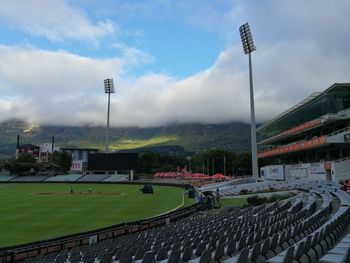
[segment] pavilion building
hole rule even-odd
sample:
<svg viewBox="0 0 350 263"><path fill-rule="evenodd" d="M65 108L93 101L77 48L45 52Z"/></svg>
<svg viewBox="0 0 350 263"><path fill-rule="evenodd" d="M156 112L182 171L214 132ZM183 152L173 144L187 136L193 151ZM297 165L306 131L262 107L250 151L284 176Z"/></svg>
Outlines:
<svg viewBox="0 0 350 263"><path fill-rule="evenodd" d="M336 83L324 91L315 93L305 99L258 128L258 130L265 139L258 143L259 149L258 158L263 159L268 165L260 168L260 175L262 179L268 179L287 180L299 178L307 178L317 180L329 180L338 182L342 182L350 178L350 83Z"/></svg>

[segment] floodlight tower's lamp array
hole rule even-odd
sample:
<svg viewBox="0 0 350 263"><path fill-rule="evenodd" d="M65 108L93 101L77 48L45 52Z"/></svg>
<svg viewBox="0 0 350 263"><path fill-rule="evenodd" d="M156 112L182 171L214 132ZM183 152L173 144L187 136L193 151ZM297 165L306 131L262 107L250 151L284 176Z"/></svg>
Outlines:
<svg viewBox="0 0 350 263"><path fill-rule="evenodd" d="M250 28L248 23L243 24L239 29L242 43L245 55L246 54L248 54L256 50L251 33Z"/></svg>
<svg viewBox="0 0 350 263"><path fill-rule="evenodd" d="M112 93L116 92L114 90L114 86L113 79L105 79L104 82L104 89L106 94Z"/></svg>
<svg viewBox="0 0 350 263"><path fill-rule="evenodd" d="M255 113L254 100L253 81L252 72L251 53L256 50L256 48L254 44L251 32L248 23L244 23L239 29L242 43L243 47L244 53L249 55L249 71L250 89L250 93L251 115L251 136L252 158L252 170L254 179L258 180L258 170L257 151L256 136L256 132Z"/></svg>
<svg viewBox="0 0 350 263"><path fill-rule="evenodd" d="M111 93L115 93L113 79L105 79L104 82L104 89L106 94L108 94L108 102L107 119L107 124L106 137L106 141L105 150L107 153L109 146L109 127L110 109L110 95Z"/></svg>

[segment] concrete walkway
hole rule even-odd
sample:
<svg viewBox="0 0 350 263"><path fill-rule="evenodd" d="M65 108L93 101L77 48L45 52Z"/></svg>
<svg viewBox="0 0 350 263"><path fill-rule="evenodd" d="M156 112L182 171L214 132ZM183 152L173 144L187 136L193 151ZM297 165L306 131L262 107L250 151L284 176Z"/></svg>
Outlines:
<svg viewBox="0 0 350 263"><path fill-rule="evenodd" d="M247 198L252 196L256 196L256 195L260 197L269 197L276 194L279 195L284 195L290 193L298 194L300 192L296 190L292 190L290 191L282 191L274 192L256 193L242 195L226 196L221 197L221 199L228 199L243 198Z"/></svg>

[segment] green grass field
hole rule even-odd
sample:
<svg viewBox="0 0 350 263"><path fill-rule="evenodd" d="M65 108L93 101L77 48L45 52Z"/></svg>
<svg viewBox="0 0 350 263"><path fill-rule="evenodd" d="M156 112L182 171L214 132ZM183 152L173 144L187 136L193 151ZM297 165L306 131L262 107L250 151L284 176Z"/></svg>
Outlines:
<svg viewBox="0 0 350 263"><path fill-rule="evenodd" d="M147 218L164 213L182 205L192 204L194 200L183 197L183 189L175 187L154 186L154 195L143 194L139 191L140 185L84 184L0 184L0 247L3 247L61 236L95 229L119 223ZM71 186L72 186L75 194L70 194ZM92 188L92 194L88 194L88 188Z"/></svg>

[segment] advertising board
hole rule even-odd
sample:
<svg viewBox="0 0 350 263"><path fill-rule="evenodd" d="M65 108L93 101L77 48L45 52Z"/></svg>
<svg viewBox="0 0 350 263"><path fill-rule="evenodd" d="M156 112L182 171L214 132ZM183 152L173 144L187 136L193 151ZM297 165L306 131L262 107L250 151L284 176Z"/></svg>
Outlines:
<svg viewBox="0 0 350 263"><path fill-rule="evenodd" d="M83 161L81 160L74 160L73 162L72 160L72 164L70 170L71 171L82 171L83 169Z"/></svg>
<svg viewBox="0 0 350 263"><path fill-rule="evenodd" d="M284 166L282 165L268 165L270 166L265 166L261 168L261 178L264 180L283 180L285 179L284 174Z"/></svg>
<svg viewBox="0 0 350 263"><path fill-rule="evenodd" d="M323 163L311 163L308 172L308 177L313 180L326 180L326 171Z"/></svg>

